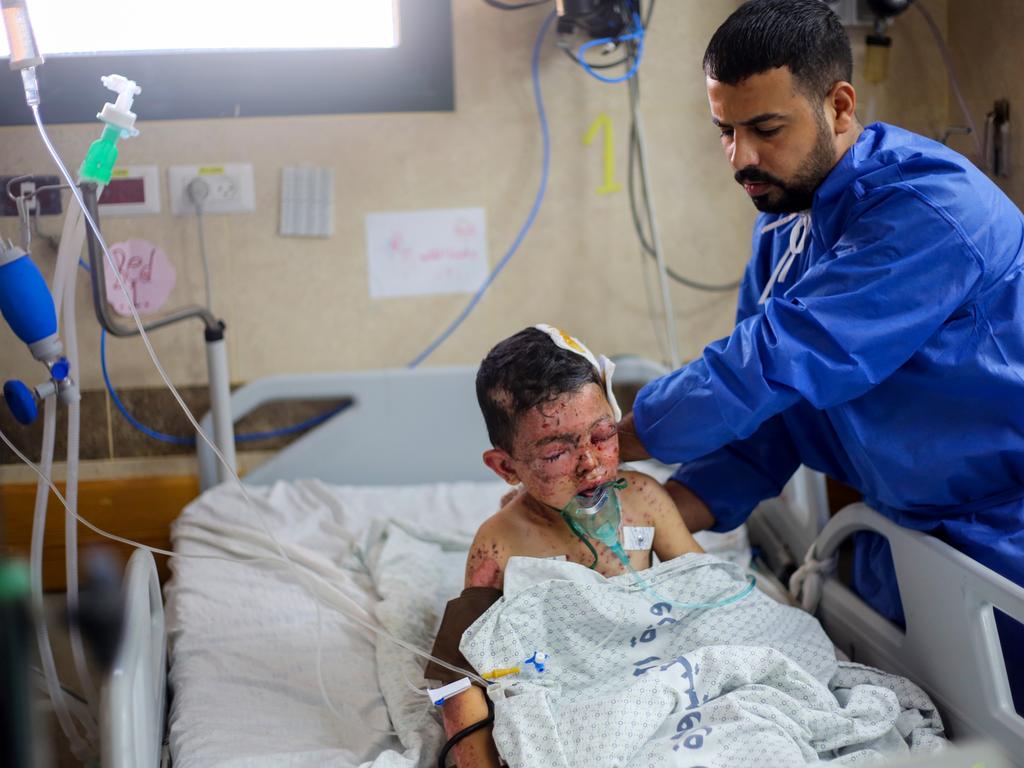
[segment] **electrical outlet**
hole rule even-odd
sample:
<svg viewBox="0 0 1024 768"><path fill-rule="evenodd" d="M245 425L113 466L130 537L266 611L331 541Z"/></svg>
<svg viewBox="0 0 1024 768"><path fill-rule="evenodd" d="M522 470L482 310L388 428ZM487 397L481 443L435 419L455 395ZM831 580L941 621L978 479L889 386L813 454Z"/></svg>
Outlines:
<svg viewBox="0 0 1024 768"><path fill-rule="evenodd" d="M198 194L204 214L250 212L255 210L254 197L253 166L247 163L172 166L167 169L172 212L177 215L196 215L196 203L189 194L190 185Z"/></svg>
<svg viewBox="0 0 1024 768"><path fill-rule="evenodd" d="M15 197L45 187L49 187L32 196L30 207L31 213L37 213L33 205L38 205L39 209L38 213L42 215L57 215L62 213L60 190L55 187L63 182L56 176L31 176L11 184L10 191ZM0 176L0 216L18 216L18 211L15 202L7 194L8 184L17 176Z"/></svg>

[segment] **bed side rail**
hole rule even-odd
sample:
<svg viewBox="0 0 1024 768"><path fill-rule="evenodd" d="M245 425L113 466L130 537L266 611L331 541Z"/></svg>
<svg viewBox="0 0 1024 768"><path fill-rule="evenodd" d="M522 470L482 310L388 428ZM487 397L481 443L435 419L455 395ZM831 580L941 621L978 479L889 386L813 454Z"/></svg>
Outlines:
<svg viewBox="0 0 1024 768"><path fill-rule="evenodd" d="M101 763L106 768L155 768L159 765L163 738L166 697L166 641L163 606L158 576L153 556L146 550L136 549L129 560L124 579L124 596L125 600L124 629L118 654L110 673L101 690Z"/></svg>
<svg viewBox="0 0 1024 768"><path fill-rule="evenodd" d="M937 704L951 734L958 739L976 737L992 740L1024 768L1024 720L1014 710L992 607L1024 624L1024 589L936 538L921 532L902 528L865 505L857 503L842 510L826 526L814 545L814 556L821 561L834 555L841 542L858 531L872 531L884 536L890 544L906 619L906 632L899 630L833 577L824 581L818 615L833 641L854 660L904 675L924 688Z"/></svg>
<svg viewBox="0 0 1024 768"><path fill-rule="evenodd" d="M489 444L475 394L475 366L446 367L269 376L242 386L232 394L231 409L234 422L264 404L277 401L352 398L354 405L309 431L246 476L246 483L265 484L277 480L315 477L329 482L363 485L494 479L479 457ZM205 490L217 483L217 458L201 439L197 446L201 487ZM209 435L212 419L208 413L200 423Z"/></svg>

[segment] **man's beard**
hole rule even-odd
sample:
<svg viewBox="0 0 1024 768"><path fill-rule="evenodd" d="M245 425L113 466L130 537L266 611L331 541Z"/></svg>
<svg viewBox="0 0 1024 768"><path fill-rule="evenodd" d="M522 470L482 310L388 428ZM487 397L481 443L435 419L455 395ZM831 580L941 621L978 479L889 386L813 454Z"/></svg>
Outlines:
<svg viewBox="0 0 1024 768"><path fill-rule="evenodd" d="M814 147L790 182L785 182L769 174L752 167L742 169L735 174L736 181L740 183L769 183L778 188L752 198L752 202L759 211L767 213L790 213L810 209L814 194L835 165L835 151L830 131L823 115L818 119L818 131Z"/></svg>

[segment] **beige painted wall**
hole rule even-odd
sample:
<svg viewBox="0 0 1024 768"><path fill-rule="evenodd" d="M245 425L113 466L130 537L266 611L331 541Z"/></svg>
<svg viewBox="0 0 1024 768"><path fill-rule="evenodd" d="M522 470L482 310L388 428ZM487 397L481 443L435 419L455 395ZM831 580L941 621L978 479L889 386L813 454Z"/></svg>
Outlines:
<svg viewBox="0 0 1024 768"><path fill-rule="evenodd" d="M372 211L478 206L486 209L491 264L498 260L526 217L539 178L540 142L531 94L529 55L544 10L501 13L476 0L453 0L457 110L445 113L146 122L146 92L136 101L142 135L122 144L122 163L160 165L245 161L254 163L257 209L253 214L207 218L206 236L213 272L215 308L228 322L232 377L239 382L275 372L361 369L404 365L466 305L467 295L371 300L368 295L363 216ZM544 320L565 326L604 353L634 352L662 359L648 312L640 253L631 227L625 193L599 197L600 152L582 145L582 135L599 112L611 115L617 141L617 175L624 182L628 120L625 87L593 82L550 44L542 60L542 80L554 144L548 195L536 224L518 254L466 324L430 359L431 364L475 363L495 341L528 324ZM734 0L663 0L657 5L642 70L643 102L657 206L668 262L681 272L705 281L726 281L739 276L747 257L753 210L727 168L708 118L700 61L708 37L738 2ZM947 90L938 55L916 13L896 23L890 80L875 93L873 116L937 136L947 121ZM298 163L332 167L336 175L335 236L327 241L277 237L280 168ZM200 300L203 291L194 220L170 215L164 187L165 214L103 222L109 242L140 236L164 247L178 266L179 282L171 303ZM732 326L734 295L704 295L676 285L672 290L683 355L690 358ZM176 383L204 383L205 361L198 323L154 333L156 349ZM25 127L0 129L0 173L49 172L52 168L35 133ZM159 383L139 341L112 342L110 361L117 383L126 387ZM99 388L98 335L82 280L79 302L84 388ZM97 133L97 125L52 126L50 135L73 167ZM6 329L0 332L3 374L37 379L38 371ZM946 24L946 0L921 0ZM38 262L52 266L52 254L39 245ZM853 33L859 68L863 32ZM13 237L13 222L5 220L0 231ZM53 232L60 222L44 219L44 227ZM865 109L871 94L861 89Z"/></svg>
<svg viewBox="0 0 1024 768"><path fill-rule="evenodd" d="M968 108L978 127L982 132L986 114L991 111L995 99L1008 98L1011 106L1012 148L1011 178L997 180L1000 186L1019 207L1024 207L1024 51L1021 47L1021 39L1024 34L1024 3L1019 0L951 0L949 8L950 49ZM958 102L951 96L949 106L951 121L962 124L964 120ZM962 152L973 153L973 144L968 138L956 137L950 144Z"/></svg>

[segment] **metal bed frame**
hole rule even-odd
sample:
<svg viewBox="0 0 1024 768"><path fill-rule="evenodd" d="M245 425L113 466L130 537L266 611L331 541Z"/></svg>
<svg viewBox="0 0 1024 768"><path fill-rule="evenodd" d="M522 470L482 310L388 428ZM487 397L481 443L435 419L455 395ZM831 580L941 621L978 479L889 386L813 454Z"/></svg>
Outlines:
<svg viewBox="0 0 1024 768"><path fill-rule="evenodd" d="M857 531L872 530L888 538L906 613L906 633L880 616L832 575L825 575L817 614L834 643L854 660L909 677L934 698L950 735L956 742L984 740L1001 748L1017 768L1024 768L1024 720L1014 711L993 614L993 606L1024 624L1024 589L929 535L901 528L862 504L850 506L829 520L822 476L802 468L786 488L789 513L760 515L799 563L810 546L821 561L833 555L841 542ZM267 402L352 397L354 404L338 416L310 431L247 476L245 482L255 485L310 476L339 484L393 484L491 479L479 456L489 444L476 405L473 367L450 367L268 377L243 386L232 395L232 413L235 421ZM123 684L136 694L109 700L123 707L145 703L139 718L157 718L161 728L140 727L140 738L162 733L164 677L145 672L164 664L165 644L153 641L162 630L162 608L151 587L156 574L140 566L128 574L129 593L144 593L149 603L139 598L138 618L129 622L126 646L137 654L123 661L136 672L123 674ZM662 371L657 365L633 359L619 369L616 381L644 381ZM200 440L198 454L202 488L216 484L216 458ZM158 754L151 743L140 747L121 737L119 744L139 747L138 760L104 762L108 765L156 765L140 756ZM130 718L123 713L107 719L115 724ZM201 425L208 430L213 422L207 415ZM907 764L932 765L930 760ZM147 647L152 655L136 652Z"/></svg>

